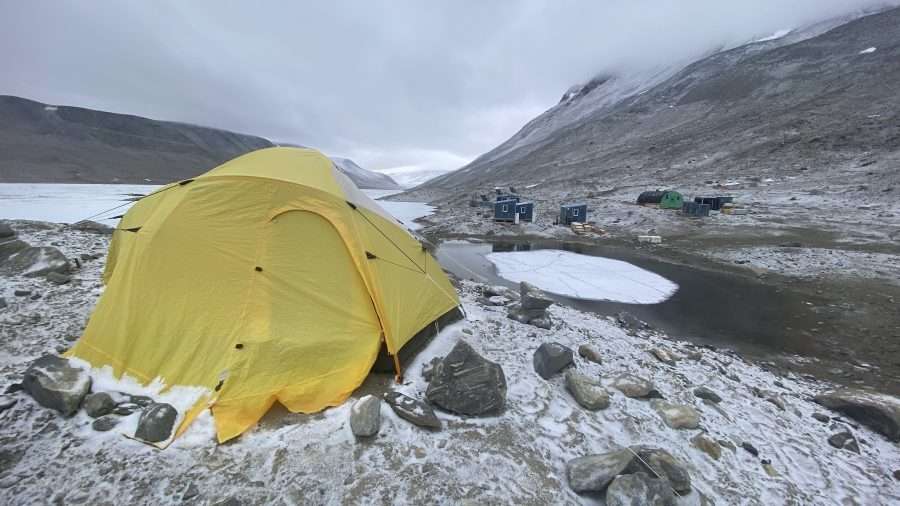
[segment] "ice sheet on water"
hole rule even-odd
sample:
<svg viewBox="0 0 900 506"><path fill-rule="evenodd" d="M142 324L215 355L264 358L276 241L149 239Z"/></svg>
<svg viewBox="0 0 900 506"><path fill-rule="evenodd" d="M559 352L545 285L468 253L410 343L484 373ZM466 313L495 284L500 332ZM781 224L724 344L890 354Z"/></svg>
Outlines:
<svg viewBox="0 0 900 506"><path fill-rule="evenodd" d="M548 292L581 299L598 300L640 304L651 304L663 302L677 291L678 285L668 279L624 261L585 255L559 250L536 250L536 251L493 253L486 256L497 268L499 275L514 282L528 282Z"/></svg>

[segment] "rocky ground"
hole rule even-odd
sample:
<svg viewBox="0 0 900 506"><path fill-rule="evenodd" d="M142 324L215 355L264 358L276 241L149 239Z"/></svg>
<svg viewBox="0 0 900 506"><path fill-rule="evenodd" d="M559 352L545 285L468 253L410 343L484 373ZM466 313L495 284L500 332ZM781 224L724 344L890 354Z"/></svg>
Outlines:
<svg viewBox="0 0 900 506"><path fill-rule="evenodd" d="M207 416L163 452L115 431L99 432L87 406L68 418L38 404L26 391L11 392L0 399L0 474L3 502L19 504L114 504L118 503L267 504L411 503L524 504L620 502L633 499L681 504L884 504L900 501L900 451L895 441L900 435L900 400L857 393L856 401L878 405L874 412L882 414L880 433L838 411L840 398L818 397L835 411L813 401L815 396L834 389L834 385L791 374L776 375L732 353L675 341L629 317L604 318L534 299L464 280L458 286L467 319L444 330L408 369L400 386L386 376L372 375L345 405L314 415L295 415L275 408L256 428L230 444L216 445ZM34 359L64 350L79 334L101 290L100 277L108 236L95 231L35 222L13 222L19 239L33 245L52 245L70 260L64 279L44 274L32 277L6 271L0 296L0 371L4 390L22 380ZM93 390L113 390L117 386L94 375ZM408 420L436 425L440 428L421 428ZM476 377L454 372L479 371Z"/></svg>

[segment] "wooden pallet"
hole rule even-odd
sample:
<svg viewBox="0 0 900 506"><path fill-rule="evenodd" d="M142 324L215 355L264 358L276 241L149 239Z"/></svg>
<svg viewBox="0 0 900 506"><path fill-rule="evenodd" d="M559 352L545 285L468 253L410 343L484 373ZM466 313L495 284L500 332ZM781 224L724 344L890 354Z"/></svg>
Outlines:
<svg viewBox="0 0 900 506"><path fill-rule="evenodd" d="M603 234L606 232L599 228L594 227L593 223L579 223L578 222L570 224L571 229L574 233L578 235L597 234Z"/></svg>

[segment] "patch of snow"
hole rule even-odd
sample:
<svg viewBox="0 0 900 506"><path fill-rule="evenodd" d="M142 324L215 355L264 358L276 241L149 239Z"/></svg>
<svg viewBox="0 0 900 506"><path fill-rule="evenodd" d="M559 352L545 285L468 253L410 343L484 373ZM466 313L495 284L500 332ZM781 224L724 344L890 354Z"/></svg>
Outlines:
<svg viewBox="0 0 900 506"><path fill-rule="evenodd" d="M875 47L869 47L869 48L862 50L858 53L861 55L865 54L869 54L873 53L878 49Z"/></svg>
<svg viewBox="0 0 900 506"><path fill-rule="evenodd" d="M45 105L44 108L44 110L49 112L53 112L57 111L58 107L57 106L49 105Z"/></svg>
<svg viewBox="0 0 900 506"><path fill-rule="evenodd" d="M487 254L487 259L494 263L500 276L514 282L527 282L551 293L587 300L601 300L639 304L653 304L665 301L677 291L678 285L663 277L624 261L578 254L566 251L544 250L496 253Z"/></svg>
<svg viewBox="0 0 900 506"><path fill-rule="evenodd" d="M752 41L752 43L765 42L775 40L782 38L787 35L793 31L792 29L781 29L768 36Z"/></svg>
<svg viewBox="0 0 900 506"><path fill-rule="evenodd" d="M79 184L28 183L0 183L0 202L2 206L0 218L7 219L22 219L44 221L59 223L73 223L110 209L93 220L107 224L115 224L105 218L123 214L134 202L128 202L129 194L138 194L145 195L159 188L158 185Z"/></svg>
<svg viewBox="0 0 900 506"><path fill-rule="evenodd" d="M402 223L406 227L412 230L417 230L423 227L414 220L433 214L435 208L427 204L419 202L402 202L383 200L377 200L382 198L400 192L397 190L363 190L370 198L375 199L380 206L392 216Z"/></svg>
<svg viewBox="0 0 900 506"><path fill-rule="evenodd" d="M377 171L389 176L401 186L405 188L411 188L422 184L434 178L450 172L450 170L444 169L432 169L421 167L416 165L406 166L394 167Z"/></svg>

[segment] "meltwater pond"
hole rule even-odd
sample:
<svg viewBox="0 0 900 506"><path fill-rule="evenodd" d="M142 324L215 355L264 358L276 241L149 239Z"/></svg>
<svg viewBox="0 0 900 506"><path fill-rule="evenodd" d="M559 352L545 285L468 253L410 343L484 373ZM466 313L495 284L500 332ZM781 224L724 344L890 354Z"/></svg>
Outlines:
<svg viewBox="0 0 900 506"><path fill-rule="evenodd" d="M578 309L604 315L626 311L677 338L704 344L711 344L756 354L782 353L808 355L814 353L815 343L796 330L815 326L816 315L800 295L739 276L643 258L623 250L554 241L523 243L478 243L462 241L450 241L441 244L436 252L439 263L459 277L516 288L518 281L542 281L549 296L558 302ZM554 269L547 269L546 264L555 260L570 263L560 276L553 277ZM507 261L522 252L539 252L532 259ZM580 255L595 257L599 262L583 259L572 261ZM622 288L629 283L635 284L629 291ZM528 273L529 265L537 272Z"/></svg>

